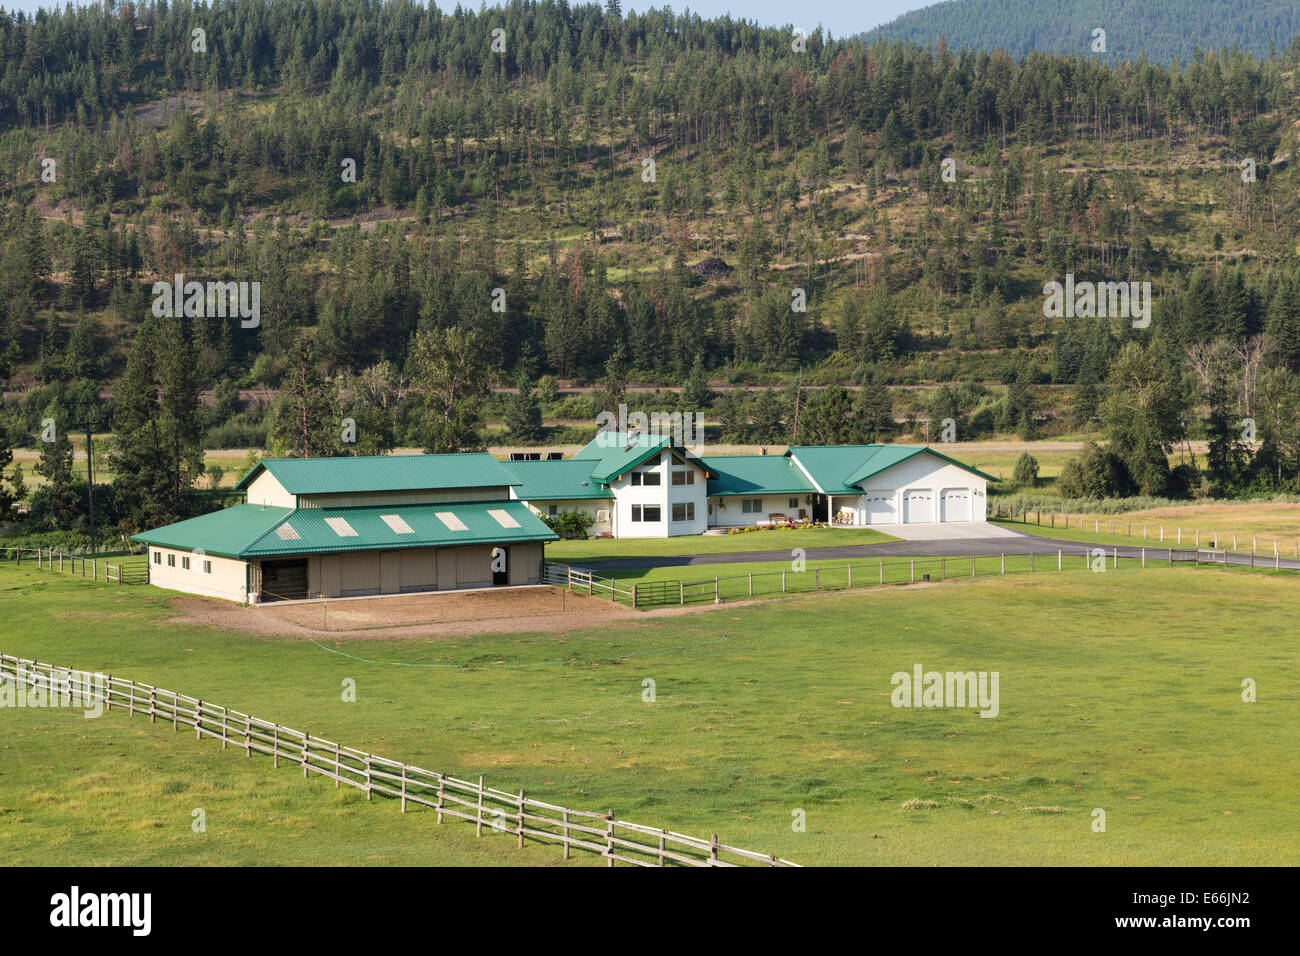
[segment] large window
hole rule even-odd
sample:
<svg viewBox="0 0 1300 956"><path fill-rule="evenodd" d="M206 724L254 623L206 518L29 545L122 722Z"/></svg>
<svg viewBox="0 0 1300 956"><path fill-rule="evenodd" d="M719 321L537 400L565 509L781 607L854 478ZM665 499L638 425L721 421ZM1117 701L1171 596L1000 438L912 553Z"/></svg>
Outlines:
<svg viewBox="0 0 1300 956"><path fill-rule="evenodd" d="M674 486L691 485L695 484L695 473L691 470L674 470L672 473L672 483Z"/></svg>
<svg viewBox="0 0 1300 956"><path fill-rule="evenodd" d="M650 523L656 523L661 521L661 507L657 505L646 505L643 509L644 521Z"/></svg>
<svg viewBox="0 0 1300 956"><path fill-rule="evenodd" d="M657 486L661 485L661 474L658 472L646 472L643 476L643 484L646 486Z"/></svg>
<svg viewBox="0 0 1300 956"><path fill-rule="evenodd" d="M741 505L742 514L757 514L762 512L762 498L747 498L742 500Z"/></svg>
<svg viewBox="0 0 1300 956"><path fill-rule="evenodd" d="M672 506L672 518L673 522L692 521L695 519L695 510L693 501L688 503L674 503Z"/></svg>

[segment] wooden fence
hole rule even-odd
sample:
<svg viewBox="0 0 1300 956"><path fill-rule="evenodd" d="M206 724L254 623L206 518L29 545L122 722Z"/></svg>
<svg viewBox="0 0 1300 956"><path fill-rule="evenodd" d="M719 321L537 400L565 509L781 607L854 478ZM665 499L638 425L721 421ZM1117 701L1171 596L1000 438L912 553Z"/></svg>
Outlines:
<svg viewBox="0 0 1300 956"><path fill-rule="evenodd" d="M411 805L434 812L439 825L445 816L474 823L478 837L487 829L516 836L520 848L526 839L560 845L565 860L577 849L603 855L611 868L617 862L641 866L798 866L786 860L719 843L716 833L708 840L615 818L614 814L570 809L527 797L522 788L515 794L486 786L481 776L476 783L377 756L212 703L145 684L108 675L78 671L0 654L0 677L68 696L86 686L100 688L104 710L119 710L194 731L196 739L213 738L252 757L254 753L270 756L277 768L282 760L302 767L304 779L313 773L364 791L369 800L376 794L400 800L403 814Z"/></svg>
<svg viewBox="0 0 1300 956"><path fill-rule="evenodd" d="M989 517L1033 523L1041 527L1088 532L1098 535L1121 536L1166 547L1221 550L1244 555L1291 557L1300 560L1300 539L1287 539L1274 534L1242 533L1219 530L1211 530L1133 521L1127 517L1116 519L1105 516L1035 511L1031 509L1016 509L995 505L990 508Z"/></svg>
<svg viewBox="0 0 1300 956"><path fill-rule="evenodd" d="M693 580L629 581L603 577L589 569L579 569L560 564L547 564L543 570L543 582L642 608L742 600L756 597L912 584L953 578L1078 569L1096 570L1156 566L1172 566L1176 563L1229 564L1229 551L1223 549L1120 546L1103 548L1081 545L1077 548L1032 552L1004 552L990 555L906 557L820 566L803 570L763 571ZM1239 556L1232 562L1235 566L1283 570L1281 554Z"/></svg>
<svg viewBox="0 0 1300 956"><path fill-rule="evenodd" d="M95 581L120 584L145 584L149 582L149 569L147 561L147 554L140 556L119 552L93 554L89 555L43 548L0 548L0 560L13 561L19 567L25 562L34 562L38 569L55 570ZM116 563L108 561L110 557L122 558L141 557L138 561L127 563L123 560Z"/></svg>

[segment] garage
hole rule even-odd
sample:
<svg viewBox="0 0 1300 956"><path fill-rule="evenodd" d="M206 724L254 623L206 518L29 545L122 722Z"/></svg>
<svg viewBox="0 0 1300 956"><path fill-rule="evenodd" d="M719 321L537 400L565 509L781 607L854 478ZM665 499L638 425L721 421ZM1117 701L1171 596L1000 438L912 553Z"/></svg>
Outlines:
<svg viewBox="0 0 1300 956"><path fill-rule="evenodd" d="M928 489L909 489L904 492L904 508L903 523L929 523L934 521L933 510L933 492Z"/></svg>
<svg viewBox="0 0 1300 956"><path fill-rule="evenodd" d="M306 559L294 560L270 561L262 562L262 591L267 600L298 600L308 597L308 563Z"/></svg>
<svg viewBox="0 0 1300 956"><path fill-rule="evenodd" d="M862 498L865 524L893 524L898 523L897 509L896 502L897 496L895 490L869 490Z"/></svg>
<svg viewBox="0 0 1300 956"><path fill-rule="evenodd" d="M967 522L971 520L971 494L969 488L951 488L942 490L940 500L941 508L939 521L944 522Z"/></svg>

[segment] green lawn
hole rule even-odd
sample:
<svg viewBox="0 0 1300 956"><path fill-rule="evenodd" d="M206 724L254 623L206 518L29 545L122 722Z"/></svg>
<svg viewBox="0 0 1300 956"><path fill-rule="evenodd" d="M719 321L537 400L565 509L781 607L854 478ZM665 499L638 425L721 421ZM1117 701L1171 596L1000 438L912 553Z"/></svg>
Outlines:
<svg viewBox="0 0 1300 956"><path fill-rule="evenodd" d="M862 545L896 541L895 537L867 528L855 527L827 528L775 529L723 535L692 535L667 538L563 540L546 544L547 560L578 565L605 560L721 553Z"/></svg>
<svg viewBox="0 0 1300 956"><path fill-rule="evenodd" d="M989 576L921 587L855 590L606 625L570 634L330 642L346 658L303 640L247 636L179 622L161 591L84 583L67 575L0 566L1 651L25 657L110 672L201 697L380 754L575 807L600 810L812 864L1300 864L1300 811L1293 794L1300 763L1300 670L1290 635L1300 603L1300 577L1284 573L1187 567ZM94 721L67 710L0 710L0 848L11 864L561 863L556 847L515 848L513 838L417 814L399 815L395 801L363 799L295 771L116 711ZM939 671L999 671L1000 715L991 721L968 709L893 708L891 675L916 665ZM357 680L358 702L343 703L339 687L347 677ZM1257 681L1258 703L1241 701L1242 679ZM1093 808L1107 811L1107 833L1091 832ZM193 809L207 812L207 834L190 831ZM794 811L806 812L807 832L791 832ZM656 681L656 702L641 699L646 678Z"/></svg>
<svg viewBox="0 0 1300 956"><path fill-rule="evenodd" d="M1220 550L1225 547L1232 552L1234 541L1231 533L1202 529L1198 540L1196 530L1184 528L1180 542L1174 528L1166 524L1164 540L1160 539L1159 525L1148 526L1146 539L1141 536L1141 522L1130 522L1126 519L1114 519L1115 534L1111 533L1112 520L1108 517L1097 519L1084 518L1082 530L1076 522L1069 528L1063 527L1061 516L1057 517L1056 527L1052 527L1044 514L1042 524L1017 520L994 519L998 525L1043 537L1120 546L1144 547L1161 552L1171 549L1191 550L1196 548ZM1282 557L1292 557L1300 552L1296 539L1260 535L1256 541L1249 535L1241 533L1236 540L1236 553L1249 554L1254 540L1258 547L1258 554L1272 558L1275 539Z"/></svg>

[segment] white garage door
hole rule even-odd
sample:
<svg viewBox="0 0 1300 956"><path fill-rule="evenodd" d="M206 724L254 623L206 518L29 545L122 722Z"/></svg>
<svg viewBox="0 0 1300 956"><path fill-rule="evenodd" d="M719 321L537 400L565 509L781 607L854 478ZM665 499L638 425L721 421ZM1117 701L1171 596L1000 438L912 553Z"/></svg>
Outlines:
<svg viewBox="0 0 1300 956"><path fill-rule="evenodd" d="M941 493L941 522L967 522L971 520L971 497L969 489L944 489Z"/></svg>
<svg viewBox="0 0 1300 956"><path fill-rule="evenodd" d="M904 523L929 523L934 521L933 512L933 492L927 489L910 489L904 492Z"/></svg>
<svg viewBox="0 0 1300 956"><path fill-rule="evenodd" d="M862 497L866 524L892 524L898 522L896 507L896 492L892 490L869 491Z"/></svg>

